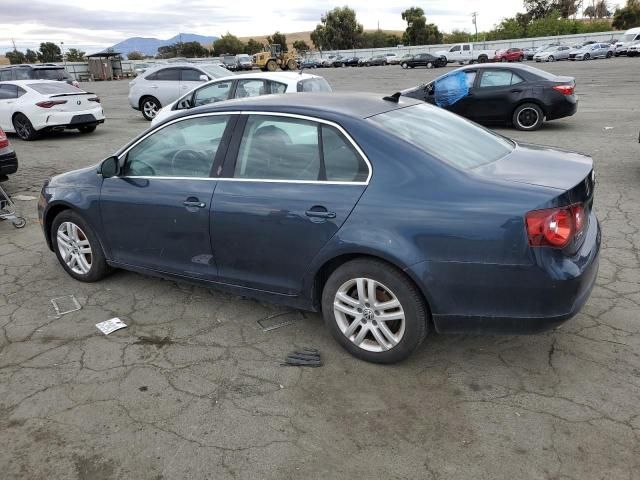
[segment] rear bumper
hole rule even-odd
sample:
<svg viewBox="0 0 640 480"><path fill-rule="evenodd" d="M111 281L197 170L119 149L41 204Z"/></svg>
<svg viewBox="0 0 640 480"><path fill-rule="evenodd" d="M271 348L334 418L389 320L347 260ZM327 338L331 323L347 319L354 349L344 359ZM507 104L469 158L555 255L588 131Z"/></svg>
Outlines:
<svg viewBox="0 0 640 480"><path fill-rule="evenodd" d="M36 130L46 130L72 128L76 128L83 125L96 125L104 122L105 118L101 107L98 107L90 109L70 112L44 112L39 114L36 118L32 119L32 124Z"/></svg>
<svg viewBox="0 0 640 480"><path fill-rule="evenodd" d="M16 173L18 169L18 158L11 146L0 149L0 178L4 177L8 175Z"/></svg>
<svg viewBox="0 0 640 480"><path fill-rule="evenodd" d="M558 100L553 102L545 108L545 114L546 120L552 120L566 117L574 115L577 112L578 102L574 94L570 96L565 96Z"/></svg>
<svg viewBox="0 0 640 480"><path fill-rule="evenodd" d="M540 251L535 253L534 265L505 265L474 263L424 262L410 267L410 272L417 280L430 304L436 331L444 333L488 334L525 334L538 333L554 327L576 315L588 299L595 283L598 271L601 236L599 225L593 212L583 245L574 256L569 257L558 252Z"/></svg>

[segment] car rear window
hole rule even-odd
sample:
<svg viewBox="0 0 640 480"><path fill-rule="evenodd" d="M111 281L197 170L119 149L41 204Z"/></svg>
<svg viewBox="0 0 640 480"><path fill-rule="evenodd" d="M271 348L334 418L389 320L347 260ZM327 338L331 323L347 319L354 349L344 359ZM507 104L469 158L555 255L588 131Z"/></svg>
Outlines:
<svg viewBox="0 0 640 480"><path fill-rule="evenodd" d="M317 78L312 78L301 80L297 83L297 92L331 92L332 90L328 83L325 79L320 77L315 77Z"/></svg>
<svg viewBox="0 0 640 480"><path fill-rule="evenodd" d="M32 72L32 79L55 80L66 80L70 78L66 71L62 68L35 68Z"/></svg>
<svg viewBox="0 0 640 480"><path fill-rule="evenodd" d="M66 83L60 82L48 82L44 83L31 83L27 84L27 86L39 93L47 95L50 94L63 94L67 93L78 94L84 93L82 90Z"/></svg>
<svg viewBox="0 0 640 480"><path fill-rule="evenodd" d="M514 149L514 144L508 140L460 117L442 109L423 104L394 110L370 117L370 119L391 133L413 144L434 157L447 162L460 169L472 169L495 161L508 155Z"/></svg>

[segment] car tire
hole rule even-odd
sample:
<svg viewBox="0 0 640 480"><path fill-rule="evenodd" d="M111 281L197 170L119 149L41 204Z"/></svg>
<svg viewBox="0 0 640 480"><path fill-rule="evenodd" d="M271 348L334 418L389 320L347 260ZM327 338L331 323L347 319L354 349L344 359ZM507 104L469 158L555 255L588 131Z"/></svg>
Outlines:
<svg viewBox="0 0 640 480"><path fill-rule="evenodd" d="M518 57L518 62L523 62L524 58L525 57L522 56Z"/></svg>
<svg viewBox="0 0 640 480"><path fill-rule="evenodd" d="M144 96L140 101L140 109L144 118L149 121L153 120L159 111L162 107L159 101L155 97L151 96Z"/></svg>
<svg viewBox="0 0 640 480"><path fill-rule="evenodd" d="M512 122L516 129L524 131L531 131L538 130L542 125L544 121L544 112L539 106L533 103L525 103L518 106L515 110L512 117Z"/></svg>
<svg viewBox="0 0 640 480"><path fill-rule="evenodd" d="M586 53L583 58L585 61L590 60L591 56L590 58L590 54Z"/></svg>
<svg viewBox="0 0 640 480"><path fill-rule="evenodd" d="M507 58L503 57L501 60L502 63L506 63L507 62Z"/></svg>
<svg viewBox="0 0 640 480"><path fill-rule="evenodd" d="M16 113L13 118L13 125L15 133L24 141L32 141L38 138L38 132L34 128L31 122L25 115L21 113Z"/></svg>
<svg viewBox="0 0 640 480"><path fill-rule="evenodd" d="M547 58L547 62L553 62L555 61L555 57L554 56L550 56Z"/></svg>
<svg viewBox="0 0 640 480"><path fill-rule="evenodd" d="M401 65L401 68L406 69L408 68L408 64L405 62L404 61Z"/></svg>
<svg viewBox="0 0 640 480"><path fill-rule="evenodd" d="M608 59L612 57L613 55L613 54L610 50L608 53L607 51L606 58Z"/></svg>
<svg viewBox="0 0 640 480"><path fill-rule="evenodd" d="M349 352L356 357L366 361L378 363L393 363L401 361L410 356L424 340L428 331L428 312L421 294L411 280L402 272L382 261L370 259L356 259L342 265L331 274L323 288L322 299L323 317L332 335ZM373 302L369 294L369 285L373 285ZM391 316L391 320L379 321L384 315ZM385 309L379 306L385 302L390 305ZM359 290L365 294L361 296L357 294ZM354 315L349 315L348 311L353 311Z"/></svg>
<svg viewBox="0 0 640 480"><path fill-rule="evenodd" d="M101 280L113 270L107 263L100 243L94 231L82 217L73 210L64 210L55 217L52 223L50 234L52 246L59 261L62 266L70 276L79 281L86 282L95 282Z"/></svg>
<svg viewBox="0 0 640 480"><path fill-rule="evenodd" d="M488 61L488 57L486 55L482 55L478 57L478 62L481 63L487 63Z"/></svg>
<svg viewBox="0 0 640 480"><path fill-rule="evenodd" d="M432 69L433 67L433 63L431 62L427 62L426 67L428 69Z"/></svg>
<svg viewBox="0 0 640 480"><path fill-rule="evenodd" d="M86 126L82 126L78 127L79 132L85 134L92 133L96 130L97 126L95 125L84 125Z"/></svg>

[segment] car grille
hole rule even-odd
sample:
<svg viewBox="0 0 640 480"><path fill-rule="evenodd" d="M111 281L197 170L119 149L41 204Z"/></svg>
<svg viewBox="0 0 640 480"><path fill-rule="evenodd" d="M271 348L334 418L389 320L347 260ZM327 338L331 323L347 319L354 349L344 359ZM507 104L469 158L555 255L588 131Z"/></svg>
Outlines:
<svg viewBox="0 0 640 480"><path fill-rule="evenodd" d="M569 57L570 59L574 59L575 58L577 54L570 54Z"/></svg>

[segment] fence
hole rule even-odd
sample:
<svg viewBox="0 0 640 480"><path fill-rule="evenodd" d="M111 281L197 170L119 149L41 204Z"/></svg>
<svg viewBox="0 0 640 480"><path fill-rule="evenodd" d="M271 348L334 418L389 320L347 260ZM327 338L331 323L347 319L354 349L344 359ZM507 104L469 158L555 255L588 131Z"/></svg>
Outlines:
<svg viewBox="0 0 640 480"><path fill-rule="evenodd" d="M565 35L495 41L473 42L475 49L500 50L514 47L523 48L532 48L551 43L562 43L568 45L578 44L587 41L607 42L618 38L625 32L617 31L586 34ZM428 53L449 49L453 44L437 44L439 45L405 46L369 49L335 50L311 53L309 57L316 58L331 55L366 57L391 52L399 56L407 54ZM76 79L82 80L89 77L88 63L84 62L75 62L64 65L68 72ZM130 76L135 74L136 65L143 64L150 65L164 61L152 59L138 61L122 60L122 67L125 76ZM190 62L201 63L211 62L208 58L189 59Z"/></svg>

